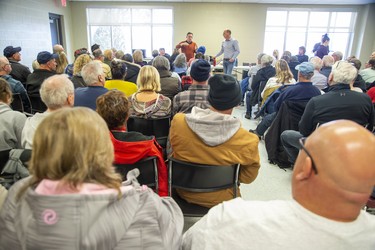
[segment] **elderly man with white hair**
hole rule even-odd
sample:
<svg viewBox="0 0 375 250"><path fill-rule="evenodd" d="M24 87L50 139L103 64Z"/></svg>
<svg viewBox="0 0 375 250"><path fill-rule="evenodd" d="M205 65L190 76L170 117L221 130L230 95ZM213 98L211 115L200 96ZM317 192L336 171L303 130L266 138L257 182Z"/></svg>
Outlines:
<svg viewBox="0 0 375 250"><path fill-rule="evenodd" d="M33 116L28 118L23 129L21 139L22 147L28 149L32 149L32 145L34 134L38 126L42 121L46 117L52 112L61 108L66 107L72 107L74 103L74 86L73 84L66 75L56 75L48 78L43 82L39 91L42 100L46 105L48 109L43 113L37 113Z"/></svg>
<svg viewBox="0 0 375 250"><path fill-rule="evenodd" d="M311 80L314 86L315 86L321 90L327 87L327 77L321 73L320 72L321 69L323 65L323 60L316 56L310 59L310 61L314 66L314 74Z"/></svg>
<svg viewBox="0 0 375 250"><path fill-rule="evenodd" d="M105 83L105 74L102 67L100 63L94 61L85 65L82 69L81 74L85 83L87 84L87 87L79 88L75 89L75 101L74 106L81 106L90 108L96 111L96 100L100 95L105 94L109 90L104 87Z"/></svg>
<svg viewBox="0 0 375 250"><path fill-rule="evenodd" d="M343 58L343 53L339 51L336 51L332 53L332 57L334 58L334 62L337 62L342 60Z"/></svg>
<svg viewBox="0 0 375 250"><path fill-rule="evenodd" d="M356 92L351 90L351 87L357 75L357 69L350 63L343 61L335 63L332 68L332 72L329 79L330 85L326 94L314 97L309 101L299 123L299 131L287 130L281 134L281 141L287 153L290 162L294 163L297 157L298 151L300 149L299 140L300 138L309 136L319 125L336 120L344 119L353 121L367 128L368 130L373 131L375 114L373 105L372 105L370 97L363 93Z"/></svg>

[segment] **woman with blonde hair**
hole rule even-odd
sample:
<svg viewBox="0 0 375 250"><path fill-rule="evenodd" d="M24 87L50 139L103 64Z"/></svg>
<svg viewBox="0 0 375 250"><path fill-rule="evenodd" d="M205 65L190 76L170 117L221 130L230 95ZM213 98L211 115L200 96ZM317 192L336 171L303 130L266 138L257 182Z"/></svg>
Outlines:
<svg viewBox="0 0 375 250"><path fill-rule="evenodd" d="M169 116L171 113L171 101L167 96L157 93L161 91L160 82L160 76L156 68L152 66L147 65L142 67L139 73L137 80L138 91L130 97L130 116L136 116L146 118L157 118Z"/></svg>
<svg viewBox="0 0 375 250"><path fill-rule="evenodd" d="M87 85L84 81L82 76L81 73L82 68L87 64L92 61L91 57L87 54L83 54L79 56L78 56L74 63L73 74L73 76L71 80L73 83L75 88L83 87L87 87Z"/></svg>
<svg viewBox="0 0 375 250"><path fill-rule="evenodd" d="M59 52L58 54L58 58L56 58L56 62L57 64L56 69L56 73L59 74L63 74L65 72L65 68L66 68L68 64L68 60L66 54L63 52Z"/></svg>
<svg viewBox="0 0 375 250"><path fill-rule="evenodd" d="M29 169L32 176L18 181L11 189L0 213L0 244L10 249L117 249L124 249L130 246L134 249L140 249L145 246L153 245L153 249L178 249L181 237L183 218L182 214L176 203L170 198L160 198L152 190L138 184L135 178L139 171L130 171L126 182L121 183L121 177L116 173L112 164L114 157L113 147L105 121L95 112L87 108L75 108L71 109L61 109L52 113L41 122L36 131L34 138L32 156L29 164Z"/></svg>
<svg viewBox="0 0 375 250"><path fill-rule="evenodd" d="M295 84L296 82L287 62L283 59L281 59L276 62L275 66L276 72L276 76L269 78L261 94L262 100L262 106L264 103L271 94L282 85Z"/></svg>

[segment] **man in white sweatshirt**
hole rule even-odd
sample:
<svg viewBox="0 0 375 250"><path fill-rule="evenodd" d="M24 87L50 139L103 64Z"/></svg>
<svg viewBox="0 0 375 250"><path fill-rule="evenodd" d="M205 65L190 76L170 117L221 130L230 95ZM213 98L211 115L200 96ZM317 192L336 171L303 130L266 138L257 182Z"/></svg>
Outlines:
<svg viewBox="0 0 375 250"><path fill-rule="evenodd" d="M24 127L22 133L22 147L26 149L32 149L32 145L34 134L40 122L52 112L61 108L66 107L72 107L74 104L74 86L73 84L66 75L55 75L46 79L42 84L39 92L42 100L46 105L48 109L42 113L37 113L27 119Z"/></svg>
<svg viewBox="0 0 375 250"><path fill-rule="evenodd" d="M335 249L348 250L357 249L366 250L375 249L375 217L362 210L368 199L375 183L375 136L365 128L351 121L345 120L337 120L322 125L305 140L301 139L301 149L294 168L292 182L292 188L293 200L284 201L280 200L270 201L245 201L239 198L218 205L210 210L208 214L199 221L185 233L183 241L183 249L302 249L306 250L327 249Z"/></svg>

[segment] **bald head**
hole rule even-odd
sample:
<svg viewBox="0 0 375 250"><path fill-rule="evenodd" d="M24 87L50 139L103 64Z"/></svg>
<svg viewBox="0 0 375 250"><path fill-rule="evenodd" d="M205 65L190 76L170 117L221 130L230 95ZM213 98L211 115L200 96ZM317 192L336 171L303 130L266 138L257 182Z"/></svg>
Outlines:
<svg viewBox="0 0 375 250"><path fill-rule="evenodd" d="M294 197L301 205L315 213L339 221L350 221L355 219L358 215L361 208L366 202L375 184L375 169L374 165L375 159L375 136L363 127L351 121L344 120L340 120L324 124L320 127L306 140L305 147L312 157L310 159L304 151L301 150L295 165L292 188ZM318 173L316 175L313 170L313 164L315 165Z"/></svg>

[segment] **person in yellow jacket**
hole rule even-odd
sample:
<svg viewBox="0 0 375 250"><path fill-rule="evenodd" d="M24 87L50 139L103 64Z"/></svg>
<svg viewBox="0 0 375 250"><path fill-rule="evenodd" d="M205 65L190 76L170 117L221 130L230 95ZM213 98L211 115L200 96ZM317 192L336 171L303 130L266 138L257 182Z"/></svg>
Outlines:
<svg viewBox="0 0 375 250"><path fill-rule="evenodd" d="M241 92L240 87L236 80L232 76L226 75L215 75L209 79L208 83L210 87L208 98L211 108L207 109L202 109L197 107L193 107L191 114L177 113L173 118L170 130L170 141L172 149L172 157L184 161L201 164L218 165L230 165L240 163L241 166L239 179L241 183L251 183L257 176L260 165L260 160L258 148L259 138L241 127L240 119L231 116L233 108L240 104L241 100ZM177 190L178 194L184 199L191 203L207 207L211 207L233 198L233 188L224 190L205 193L197 193L180 190Z"/></svg>
<svg viewBox="0 0 375 250"><path fill-rule="evenodd" d="M112 80L107 80L104 87L108 89L116 89L122 92L128 97L129 97L138 90L137 85L131 82L125 81L124 79L126 75L127 71L127 67L125 62L121 60L112 60L111 64Z"/></svg>

